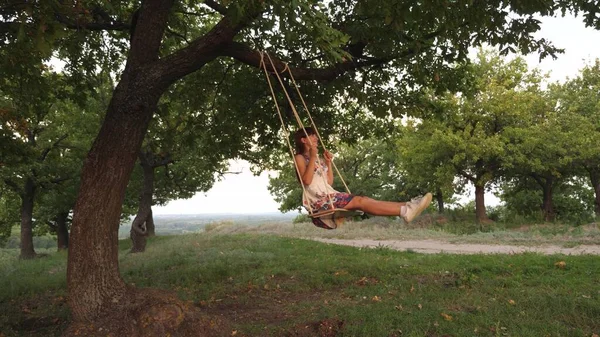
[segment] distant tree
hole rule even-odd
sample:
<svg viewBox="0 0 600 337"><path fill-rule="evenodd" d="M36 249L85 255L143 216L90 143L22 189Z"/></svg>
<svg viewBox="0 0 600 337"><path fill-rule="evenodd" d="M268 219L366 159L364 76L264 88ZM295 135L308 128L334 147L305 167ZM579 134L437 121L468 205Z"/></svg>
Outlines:
<svg viewBox="0 0 600 337"><path fill-rule="evenodd" d="M36 193L39 188L47 184L55 184L70 178L62 175L53 166L48 164L52 155L61 147L69 133L61 134L55 127L54 120L57 116L56 103L63 89L60 76L46 71L44 64L29 64L25 62L18 66L20 73L7 74L0 83L0 93L3 99L0 103L0 124L5 131L6 141L14 152L12 156L16 160L6 163L0 169L2 173L3 183L11 189L21 199L21 250L20 257L24 259L34 258L36 254L33 245L33 215Z"/></svg>
<svg viewBox="0 0 600 337"><path fill-rule="evenodd" d="M3 128L10 135L4 144L13 149L12 159L0 168L4 178L3 182L17 194L21 200L21 257L28 258L35 256L33 245L33 234L41 235L47 233L49 229L57 234L59 249L67 248L69 215L75 203L82 161L91 144L92 136L99 128L100 120L106 105L99 102L101 98L97 94L91 95L81 105L70 100L72 89L66 84L63 76L49 72L33 72L30 77L18 75L16 85L5 83L2 93L5 95L4 112L0 117ZM42 64L42 70L47 69Z"/></svg>
<svg viewBox="0 0 600 337"><path fill-rule="evenodd" d="M593 190L588 186L584 180L578 177L557 180L554 184L552 196L553 211L555 216L555 220L565 223L579 224L588 223L593 220L594 209L593 200ZM507 210L509 217L522 218L532 222L545 221L545 214L539 205L543 205L544 197L544 192L538 183L531 177L517 177L500 183L500 192L499 197L503 202Z"/></svg>
<svg viewBox="0 0 600 337"><path fill-rule="evenodd" d="M569 80L563 85L556 88L558 99L558 110L562 114L576 114L582 118L581 123L577 127L579 131L571 135L575 137L580 137L581 146L577 148L575 163L583 168L588 176L595 193L595 211L596 217L600 217L600 150L600 122L600 60L596 59L594 63L586 66L582 69L577 77Z"/></svg>
<svg viewBox="0 0 600 337"><path fill-rule="evenodd" d="M461 193L463 184L455 182L456 173L454 167L451 162L452 153L443 148L436 140L435 135L439 132L438 126L434 123L426 123L420 124L409 121L404 125L400 126L401 134L397 143L397 148L399 168L405 172L404 178L417 186L433 192L438 208L438 212L444 212L446 202L456 193Z"/></svg>
<svg viewBox="0 0 600 337"><path fill-rule="evenodd" d="M575 134L585 129L580 119L576 115L563 114L554 110L555 100L549 98L546 109L532 110L532 118L528 120L523 119L520 125L513 128L505 136L511 141L507 152L509 160L506 178L515 177L519 179L533 179L541 190L543 198L541 208L544 220L553 221L556 215L553 197L556 187L567 182L576 174L576 160L581 149L583 139Z"/></svg>
<svg viewBox="0 0 600 337"><path fill-rule="evenodd" d="M534 105L543 103L540 86L541 76L535 71L529 71L525 62L521 57L507 62L497 53L480 50L476 63L465 69L471 82L460 94L447 93L440 95L432 95L431 111L425 118L406 127L401 143L408 145L400 149L414 179L427 180L420 177L428 175L435 184L432 188L450 191L454 177L460 177L461 181L469 181L475 188L475 214L478 222L488 221L485 205L485 192L502 177L504 163L512 161L507 154L507 148L510 141L505 135L507 131L521 124Z"/></svg>

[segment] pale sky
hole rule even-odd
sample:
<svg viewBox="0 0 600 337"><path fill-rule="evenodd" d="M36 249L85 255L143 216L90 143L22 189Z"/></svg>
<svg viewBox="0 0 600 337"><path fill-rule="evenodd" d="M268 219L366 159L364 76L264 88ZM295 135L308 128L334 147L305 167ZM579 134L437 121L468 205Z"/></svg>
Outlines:
<svg viewBox="0 0 600 337"><path fill-rule="evenodd" d="M189 199L182 199L169 202L166 206L161 207L157 206L153 206L153 214L190 214L213 213L240 213L244 214L255 213L278 212L278 204L274 201L267 188L269 181L267 172L263 173L259 176L255 176L249 169L249 164L244 161L231 161L229 172L240 172L242 173L225 175L224 179L215 183L212 189L205 193L198 193L193 197Z"/></svg>
<svg viewBox="0 0 600 337"><path fill-rule="evenodd" d="M154 214L190 214L213 213L253 213L278 212L278 206L268 191L268 173L264 173L259 176L255 176L250 172L248 163L241 161L232 161L231 171L242 171L238 174L227 175L223 180L216 183L211 190L206 193L199 193L187 200L177 200L170 202L164 207L153 207ZM541 30L535 37L543 37L553 42L555 46L565 49L565 53L559 55L557 61L547 57L540 64L538 55L525 56L530 68L538 67L545 73L550 73L550 82L563 81L568 77L574 78L585 64L593 62L596 58L600 58L600 31L585 27L581 18L566 17L564 18L546 18L542 20ZM491 205L497 203L497 199L492 195L486 195L486 205ZM465 196L464 200L474 199L473 195Z"/></svg>

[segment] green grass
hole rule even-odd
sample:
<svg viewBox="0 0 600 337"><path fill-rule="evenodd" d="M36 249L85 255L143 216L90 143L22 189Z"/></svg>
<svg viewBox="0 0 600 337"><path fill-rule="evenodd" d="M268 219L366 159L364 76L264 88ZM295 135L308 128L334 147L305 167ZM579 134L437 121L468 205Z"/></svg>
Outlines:
<svg viewBox="0 0 600 337"><path fill-rule="evenodd" d="M229 321L240 336L278 336L285 335L320 336L589 336L600 331L600 261L597 256L545 256L533 254L505 255L431 255L394 251L384 247L363 249L325 244L303 239L251 233L221 235L210 233L152 238L144 254L128 254L129 240L120 241L120 268L124 281L140 286L175 290L182 299L191 301L208 313L220 316ZM68 323L69 315L66 303L66 254L58 253L30 261L18 261L16 251L0 251L0 332L7 336L58 336ZM564 270L554 265L559 260L566 263Z"/></svg>

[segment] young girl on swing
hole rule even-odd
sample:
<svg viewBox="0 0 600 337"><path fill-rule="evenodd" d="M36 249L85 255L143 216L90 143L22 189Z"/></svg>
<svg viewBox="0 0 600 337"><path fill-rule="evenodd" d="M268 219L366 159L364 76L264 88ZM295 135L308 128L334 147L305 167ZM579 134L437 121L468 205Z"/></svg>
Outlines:
<svg viewBox="0 0 600 337"><path fill-rule="evenodd" d="M351 210L359 210L372 215L381 216L400 216L408 223L421 213L431 202L432 196L429 192L424 196L408 202L392 202L375 200L367 197L354 195L337 191L331 187L333 180L332 161L333 155L326 150L323 154L324 163L318 156L318 138L314 128L308 127L296 131L294 137L296 153L294 157L298 170L299 178L304 187L303 203L304 207L315 212L331 209L340 208ZM316 226L328 229L333 229L318 218L313 218L313 222Z"/></svg>

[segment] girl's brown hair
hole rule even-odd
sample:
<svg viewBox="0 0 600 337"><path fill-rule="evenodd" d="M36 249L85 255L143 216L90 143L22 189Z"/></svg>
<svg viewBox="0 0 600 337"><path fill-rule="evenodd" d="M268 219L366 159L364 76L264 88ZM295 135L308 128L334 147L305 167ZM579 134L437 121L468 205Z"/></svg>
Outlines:
<svg viewBox="0 0 600 337"><path fill-rule="evenodd" d="M297 130L294 135L295 150L296 154L303 154L304 150L304 143L302 143L301 139L306 137L307 133L309 135L307 136L315 135L316 131L311 127L305 127L307 128Z"/></svg>

